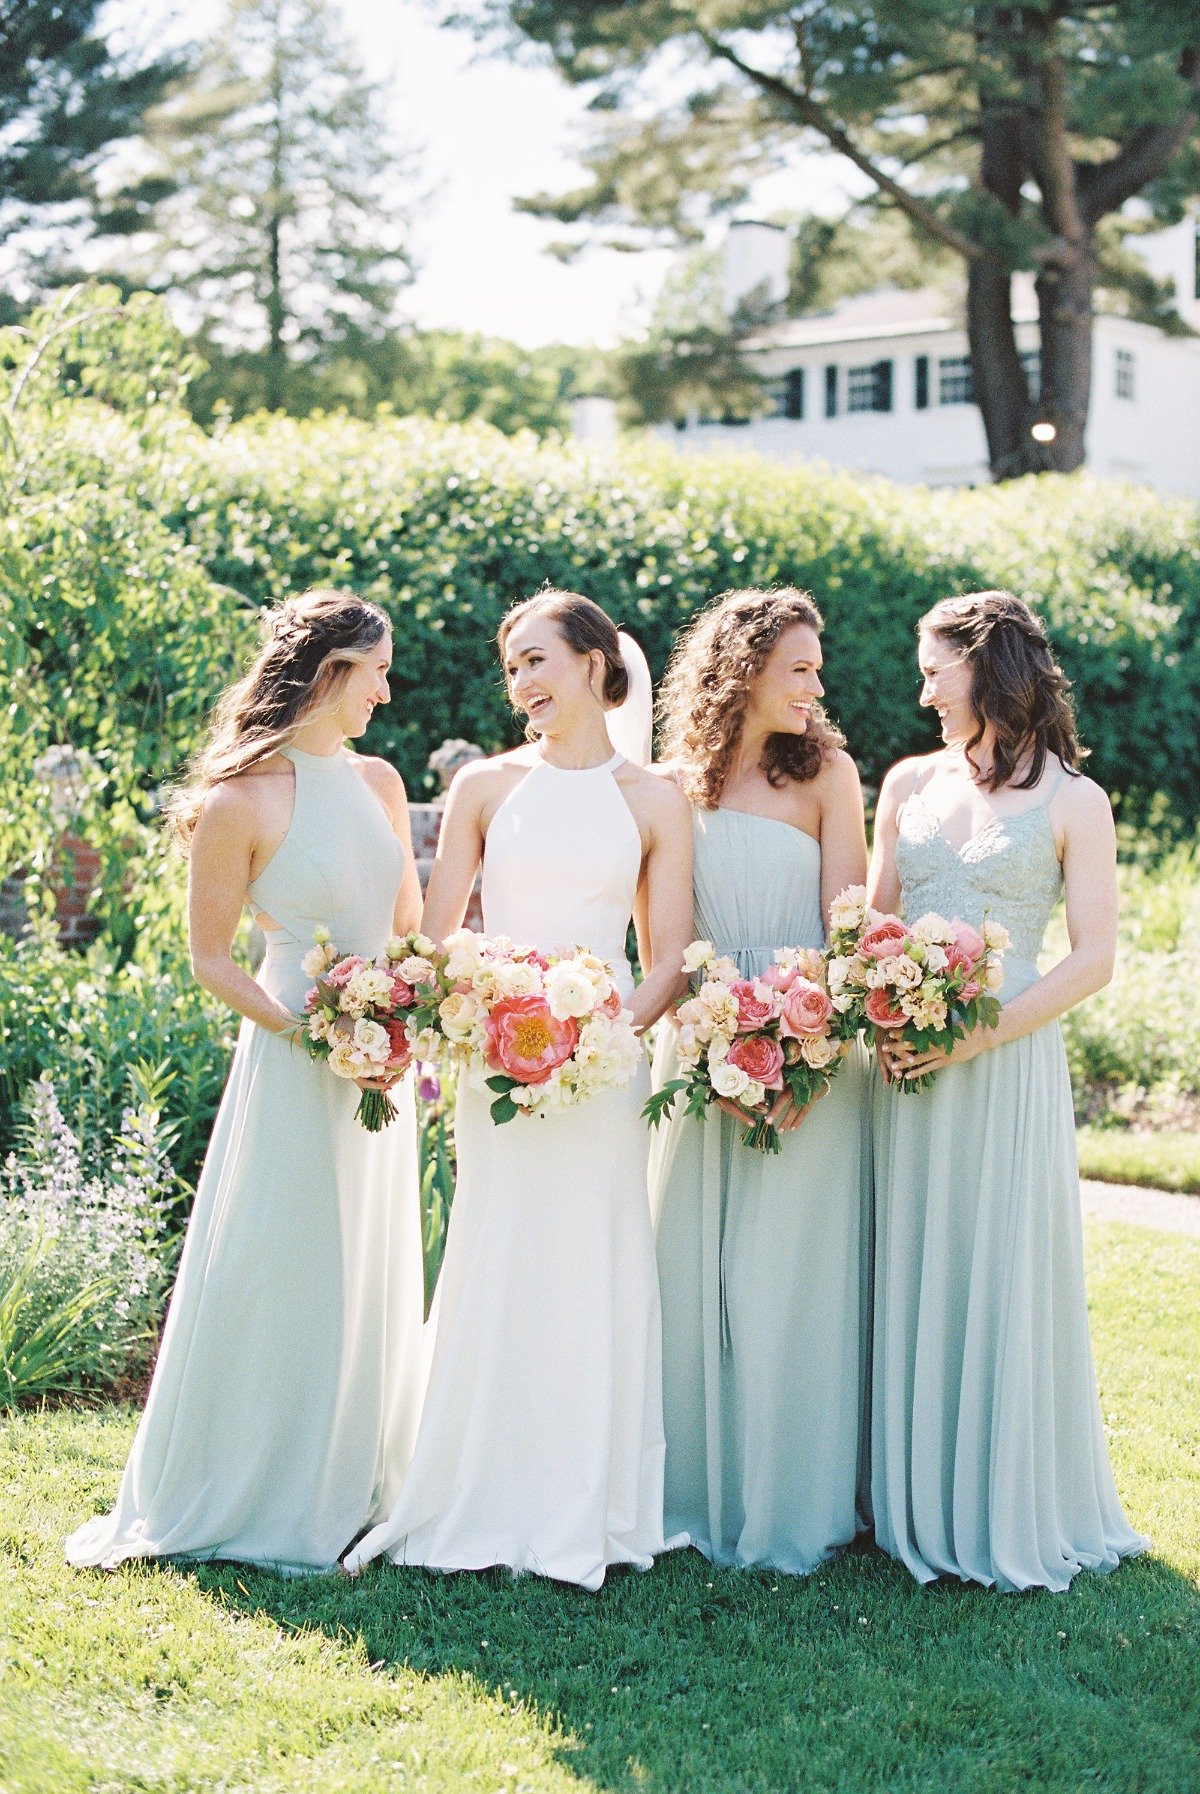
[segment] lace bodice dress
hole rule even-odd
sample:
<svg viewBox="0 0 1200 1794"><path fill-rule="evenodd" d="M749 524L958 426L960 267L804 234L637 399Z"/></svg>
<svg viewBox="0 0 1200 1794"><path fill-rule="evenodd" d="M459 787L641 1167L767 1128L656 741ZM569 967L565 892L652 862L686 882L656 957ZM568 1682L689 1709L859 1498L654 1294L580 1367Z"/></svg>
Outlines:
<svg viewBox="0 0 1200 1794"><path fill-rule="evenodd" d="M1004 1589L1066 1588L1080 1568L1109 1569L1146 1545L1122 1513L1109 1464L1088 1335L1072 1094L1059 1024L1053 1022L937 1074L927 1091L900 1093L877 1082L874 1111L877 1228L873 1343L872 1492L877 1541L924 1581L947 1573ZM897 858L906 921L931 910L978 925L989 917L1011 933L1001 1000L1007 1004L1035 983L1044 931L1063 884L1048 808L1054 788L1018 814L998 816L956 849L919 790L906 801L899 816Z"/></svg>

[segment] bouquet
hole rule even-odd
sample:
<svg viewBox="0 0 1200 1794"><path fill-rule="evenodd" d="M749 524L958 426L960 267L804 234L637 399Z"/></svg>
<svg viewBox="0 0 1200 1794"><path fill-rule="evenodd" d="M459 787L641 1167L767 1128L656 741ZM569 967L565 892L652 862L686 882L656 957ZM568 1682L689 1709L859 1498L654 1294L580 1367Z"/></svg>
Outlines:
<svg viewBox="0 0 1200 1794"><path fill-rule="evenodd" d="M315 945L302 962L302 969L316 981L303 1002L309 1054L327 1061L335 1075L351 1080L400 1076L410 1066L418 1039L428 1046L428 1030L440 996L437 955L430 939L417 933L390 940L383 954L372 960L355 955L339 957L325 929L315 931ZM393 1120L397 1112L386 1090L368 1089L363 1091L355 1116L369 1132L377 1132Z"/></svg>
<svg viewBox="0 0 1200 1794"><path fill-rule="evenodd" d="M699 1116L718 1097L734 1104L751 1125L744 1143L760 1151L779 1152L780 1136L768 1115L784 1091L802 1108L827 1088L858 1030L855 1020L839 1011L830 994L825 953L818 949L780 949L761 978L744 979L732 959L717 956L712 943L701 941L687 948L683 968L693 979L693 994L677 1009L678 1043L683 1073L650 1098L643 1113L656 1126L681 1094L686 1098L686 1113Z"/></svg>
<svg viewBox="0 0 1200 1794"><path fill-rule="evenodd" d="M633 1075L643 1051L609 963L585 951L547 955L499 936L488 937L464 929L447 938L440 980L443 990L433 1023L455 1064L494 1093L490 1111L494 1122L502 1125L521 1113L542 1113L576 1104L602 1089L625 1085Z"/></svg>
<svg viewBox="0 0 1200 1794"><path fill-rule="evenodd" d="M985 920L980 931L958 918L949 920L931 911L908 926L896 916L869 909L863 887L850 887L833 901L828 984L832 1000L872 1042L879 1030L919 1051L950 1051L955 1042L979 1026L994 1026L1000 1011L996 993L1003 983L1002 956L1010 941L1002 925ZM926 1088L934 1074L895 1081L902 1092Z"/></svg>

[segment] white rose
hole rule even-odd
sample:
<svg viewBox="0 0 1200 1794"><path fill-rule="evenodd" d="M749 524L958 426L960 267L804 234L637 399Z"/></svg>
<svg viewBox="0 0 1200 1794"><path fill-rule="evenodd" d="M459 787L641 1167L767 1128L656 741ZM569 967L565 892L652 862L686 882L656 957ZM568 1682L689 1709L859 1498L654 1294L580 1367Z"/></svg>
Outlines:
<svg viewBox="0 0 1200 1794"><path fill-rule="evenodd" d="M480 1007L473 994L453 991L439 1004L438 1015L441 1027L448 1039L456 1043L465 1043L469 1041L480 1018Z"/></svg>
<svg viewBox="0 0 1200 1794"><path fill-rule="evenodd" d="M690 1024L685 1024L678 1029L677 1036L677 1047L681 1059L695 1061L699 1056L701 1048L695 1027Z"/></svg>
<svg viewBox="0 0 1200 1794"><path fill-rule="evenodd" d="M996 994L1003 988L1005 975L1003 967L999 962L989 962L983 974L983 981L985 988L989 993Z"/></svg>
<svg viewBox="0 0 1200 1794"><path fill-rule="evenodd" d="M715 1064L710 1061L709 1076L713 1090L721 1097L735 1101L748 1090L751 1081L744 1070L723 1060Z"/></svg>
<svg viewBox="0 0 1200 1794"><path fill-rule="evenodd" d="M713 958L715 950L713 944L707 941L695 941L689 945L685 952L682 965L683 972L689 976L708 965Z"/></svg>
<svg viewBox="0 0 1200 1794"><path fill-rule="evenodd" d="M386 1029L376 1022L365 1019L361 1019L356 1022L353 1035L353 1045L359 1053L384 1063L390 1055L390 1039Z"/></svg>
<svg viewBox="0 0 1200 1794"><path fill-rule="evenodd" d="M804 1061L811 1069L823 1069L839 1056L841 1049L841 1043L827 1035L807 1037L801 1042L801 1054Z"/></svg>
<svg viewBox="0 0 1200 1794"><path fill-rule="evenodd" d="M341 1036L332 1045L327 1063L335 1074L344 1078L355 1078L364 1074L364 1063L353 1042Z"/></svg>
<svg viewBox="0 0 1200 1794"><path fill-rule="evenodd" d="M385 946L385 955L389 960L394 961L401 959L408 951L407 941L406 937L392 936Z"/></svg>
<svg viewBox="0 0 1200 1794"><path fill-rule="evenodd" d="M992 920L985 919L980 931L986 947L991 951L1001 953L1009 948L1011 939L1009 932L1004 926Z"/></svg>
<svg viewBox="0 0 1200 1794"><path fill-rule="evenodd" d="M756 1109L764 1103L766 1095L764 1084L755 1080L748 1080L746 1089L742 1093L739 1099L741 1106L750 1109Z"/></svg>
<svg viewBox="0 0 1200 1794"><path fill-rule="evenodd" d="M725 1062L727 1058L732 1042L728 1035L718 1032L710 1040L707 1047L707 1052L710 1069L714 1066Z"/></svg>
<svg viewBox="0 0 1200 1794"><path fill-rule="evenodd" d="M432 982L435 976L435 971L431 961L425 956L411 955L401 959L397 969L400 976L408 984L415 985Z"/></svg>
<svg viewBox="0 0 1200 1794"><path fill-rule="evenodd" d="M951 944L954 939L953 930L947 920L934 912L930 912L917 919L911 926L910 932L914 939L925 945L934 944L945 946Z"/></svg>
<svg viewBox="0 0 1200 1794"><path fill-rule="evenodd" d="M827 976L828 986L831 996L845 989L851 963L848 957L842 956L833 956L828 963Z"/></svg>
<svg viewBox="0 0 1200 1794"><path fill-rule="evenodd" d="M355 970L344 989L351 1005L360 1010L374 1004L387 1002L392 996L392 981L388 974L373 966L365 966Z"/></svg>
<svg viewBox="0 0 1200 1794"><path fill-rule="evenodd" d="M495 973L495 987L497 995L504 998L533 995L541 991L541 974L535 965L525 962L514 962L497 967Z"/></svg>
<svg viewBox="0 0 1200 1794"><path fill-rule="evenodd" d="M545 991L552 1015L559 1020L589 1015L596 1005L597 996L595 982L569 960L553 965L545 977Z"/></svg>

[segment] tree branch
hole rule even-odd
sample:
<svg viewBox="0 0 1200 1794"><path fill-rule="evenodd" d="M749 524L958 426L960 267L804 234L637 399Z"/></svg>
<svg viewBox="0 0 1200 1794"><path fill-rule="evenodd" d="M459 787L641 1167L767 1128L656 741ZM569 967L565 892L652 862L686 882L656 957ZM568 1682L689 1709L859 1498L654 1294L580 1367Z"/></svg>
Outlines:
<svg viewBox="0 0 1200 1794"><path fill-rule="evenodd" d="M1200 122L1200 44L1183 50L1178 71L1199 103L1191 105L1173 122L1141 127L1116 154L1104 162L1076 164L1076 178L1083 212L1089 226L1116 209L1160 175Z"/></svg>
<svg viewBox="0 0 1200 1794"><path fill-rule="evenodd" d="M769 72L753 67L721 41L703 31L699 34L712 56L730 64L761 91L815 131L889 196L918 226L968 261L992 261L992 253L944 220L930 205L908 191L853 142L844 127L831 118L820 103Z"/></svg>

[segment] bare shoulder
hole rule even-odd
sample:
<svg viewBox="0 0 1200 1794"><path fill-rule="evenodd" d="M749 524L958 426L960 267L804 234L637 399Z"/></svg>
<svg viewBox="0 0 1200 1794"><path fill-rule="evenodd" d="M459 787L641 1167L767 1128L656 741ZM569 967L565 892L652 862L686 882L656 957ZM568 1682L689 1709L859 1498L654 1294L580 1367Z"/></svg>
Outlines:
<svg viewBox="0 0 1200 1794"><path fill-rule="evenodd" d="M528 770L532 762L531 749L518 748L510 751L465 763L455 774L451 782L450 793L482 803L499 788L505 787L517 772Z"/></svg>
<svg viewBox="0 0 1200 1794"><path fill-rule="evenodd" d="M909 756L895 763L886 773L880 789L880 804L887 800L896 805L904 802L912 793L923 774L932 770L941 757L937 751L926 755Z"/></svg>
<svg viewBox="0 0 1200 1794"><path fill-rule="evenodd" d="M350 757L357 772L389 806L407 801L403 779L396 767L389 761L380 756L361 754L354 754Z"/></svg>
<svg viewBox="0 0 1200 1794"><path fill-rule="evenodd" d="M279 755L272 755L261 762L217 783L205 794L197 821L197 828L207 834L226 832L253 835L261 824L267 820L273 807L294 782L290 764Z"/></svg>
<svg viewBox="0 0 1200 1794"><path fill-rule="evenodd" d="M859 791L861 784L858 768L854 758L844 749L839 748L825 758L814 780L814 784L823 798L828 798L835 801Z"/></svg>
<svg viewBox="0 0 1200 1794"><path fill-rule="evenodd" d="M1050 811L1064 826L1091 829L1103 828L1108 831L1115 827L1110 799L1106 791L1094 780L1082 774L1073 774L1063 779L1053 794L1050 803Z"/></svg>
<svg viewBox="0 0 1200 1794"><path fill-rule="evenodd" d="M690 818L691 807L678 782L674 770L666 763L647 767L628 762L617 770L616 777L627 799L642 809L646 819L660 826L668 826L677 821Z"/></svg>

